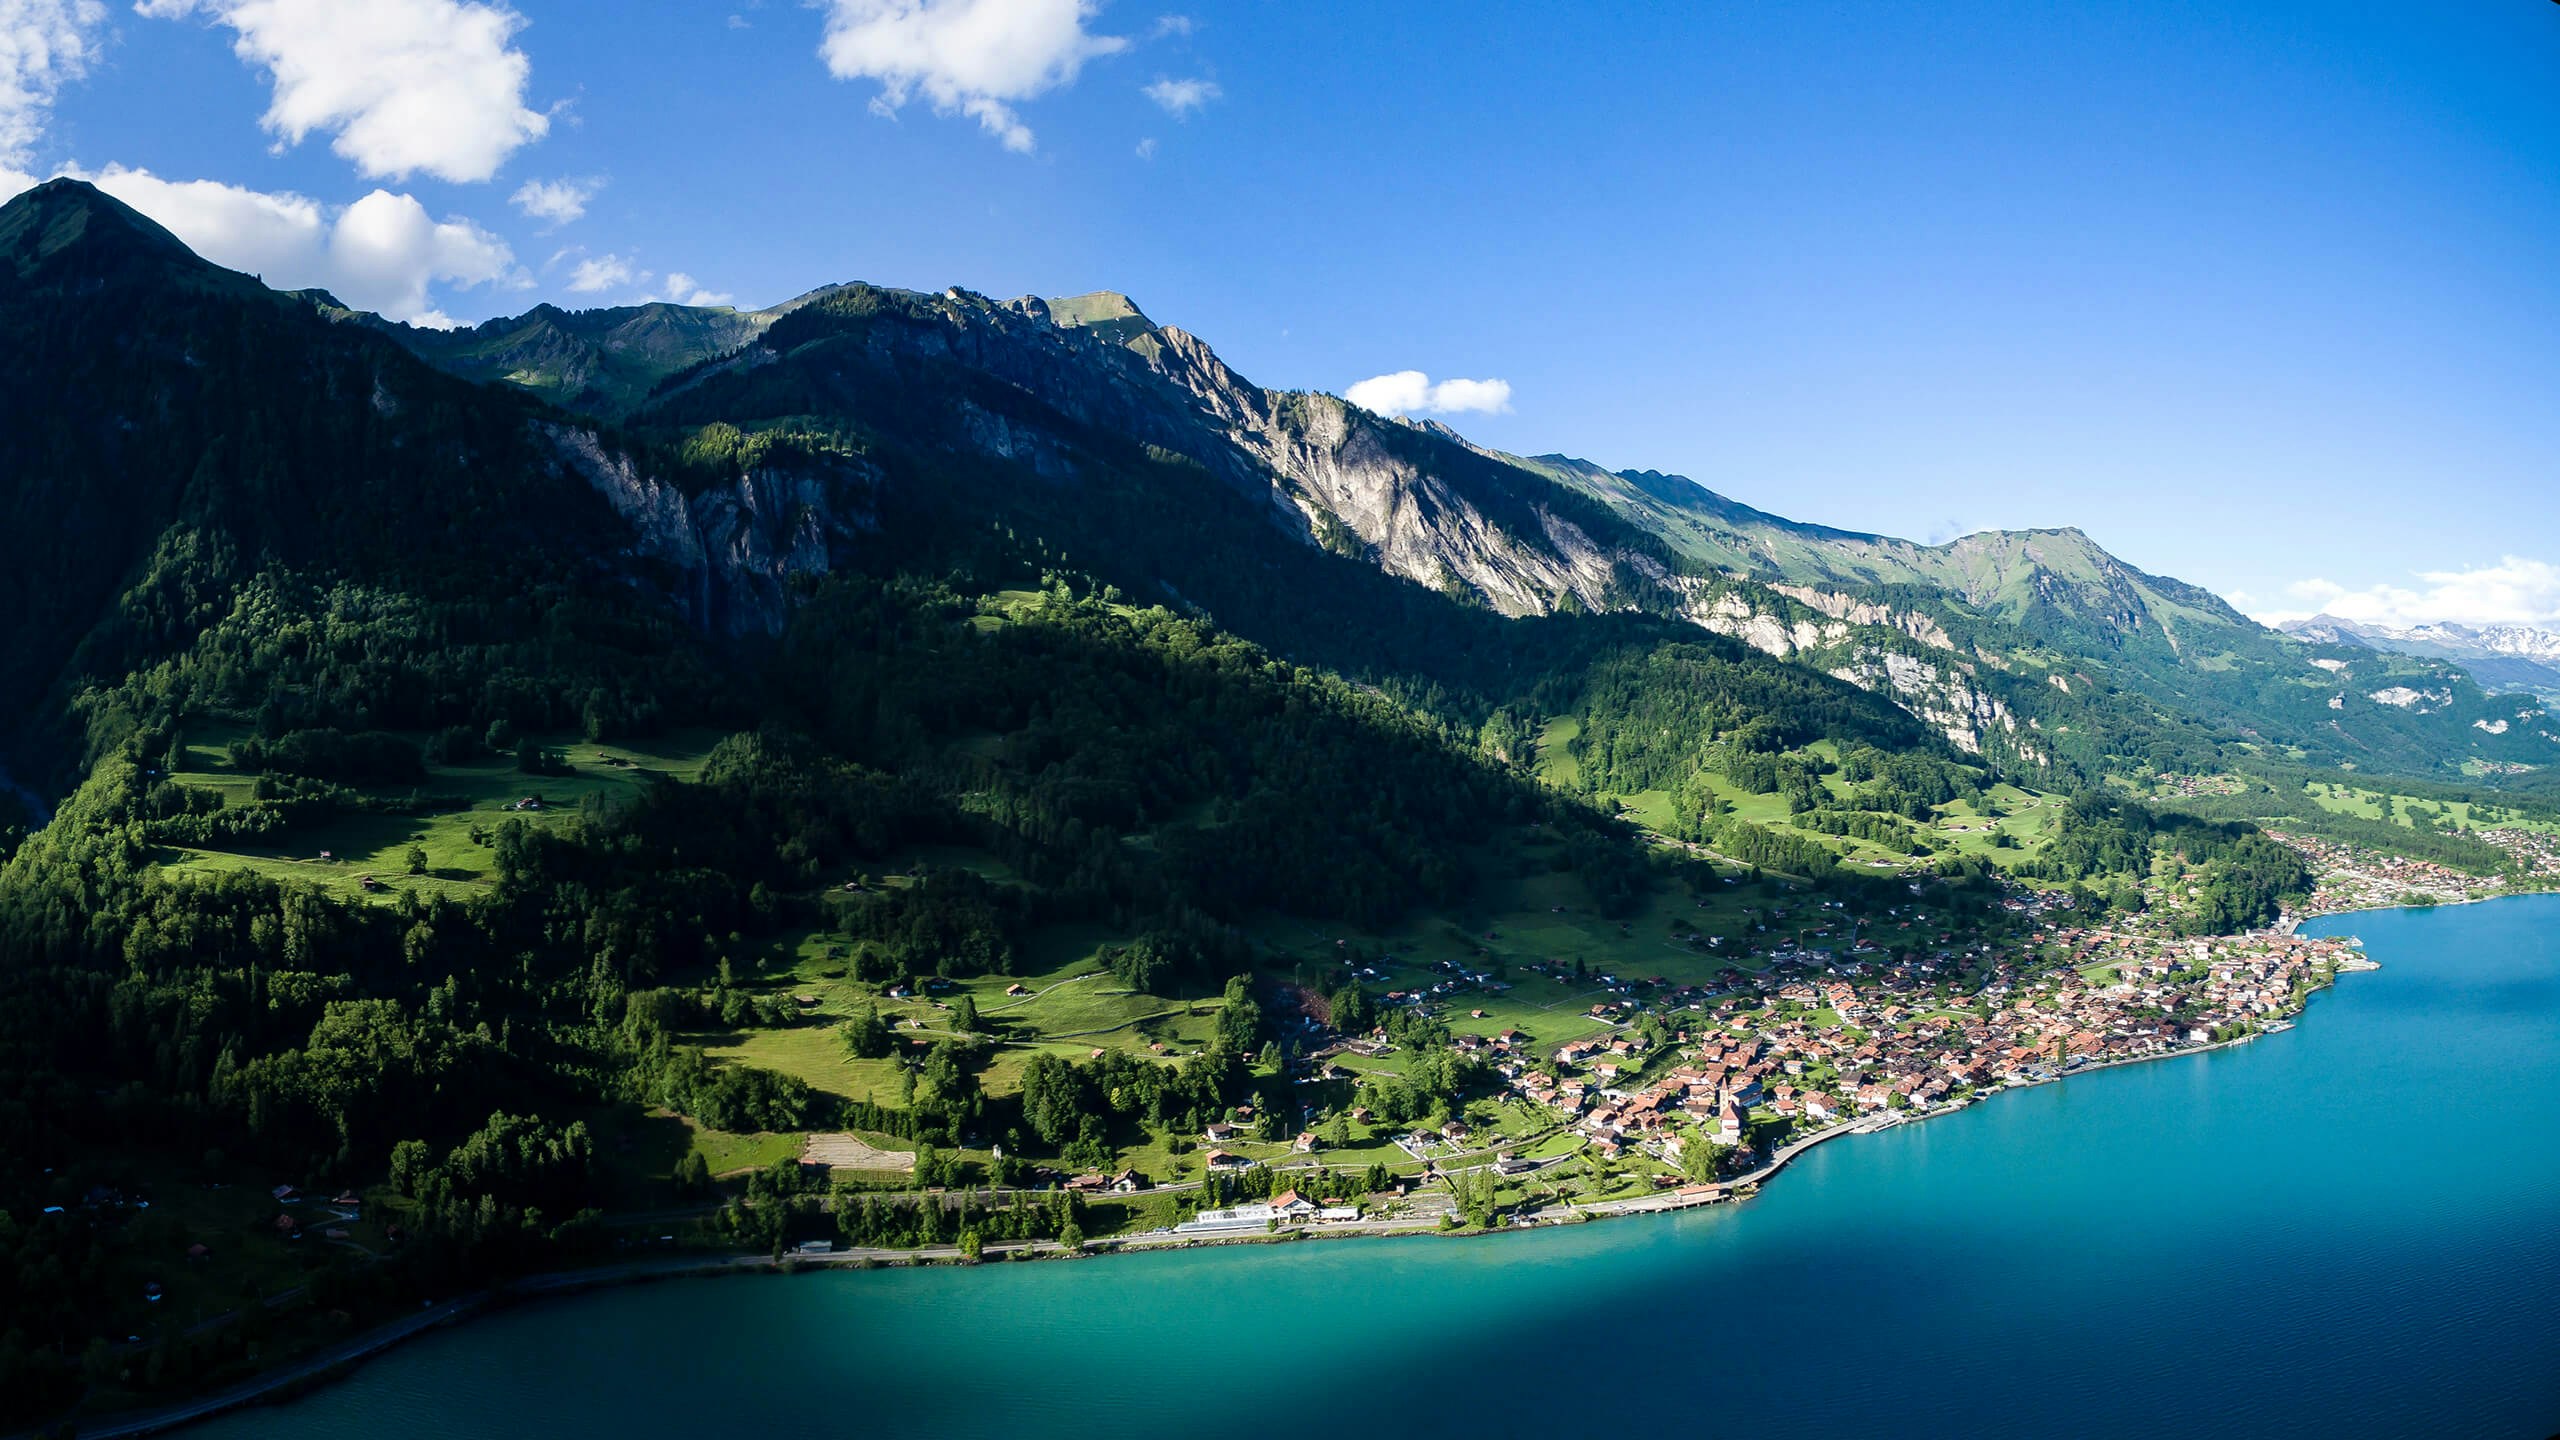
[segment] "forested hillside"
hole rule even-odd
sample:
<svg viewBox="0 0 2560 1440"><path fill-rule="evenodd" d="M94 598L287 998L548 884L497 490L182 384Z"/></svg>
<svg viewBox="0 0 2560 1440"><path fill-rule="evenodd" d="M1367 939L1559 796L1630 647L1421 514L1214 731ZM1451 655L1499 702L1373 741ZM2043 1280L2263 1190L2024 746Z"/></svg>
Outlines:
<svg viewBox="0 0 2560 1440"><path fill-rule="evenodd" d="M2095 787L2110 763L2257 743L2074 665L2088 689L1953 656L1935 627L1994 622L1916 600L1880 620L1709 569L1596 493L1325 397L1264 393L1113 296L1058 306L838 286L749 321L680 311L531 317L429 342L201 263L161 229L78 182L48 183L0 211L0 757L43 810L0 830L0 1420L41 1416L82 1391L161 1392L490 1275L612 1252L612 1213L694 1211L733 1241L778 1244L801 1136L833 1128L910 1148L911 1177L835 1214L839 1234L904 1242L1104 1224L1068 1201L956 1192L1121 1169L1217 1191L1193 1139L1237 1116L1265 1144L1324 1110L1340 1153L1383 1167L1397 1126L1447 1120L1481 1097L1482 1063L1410 997L1463 972L1495 999L1469 1021L1592 1034L1594 974L1611 994L1704 995L1789 948L1870 926L1979 985L1992 939L2028 946L2039 907L2142 909L2182 934L2262 923L2307 877L2249 824L2167 817ZM1784 606L1833 664L1698 623L1725 603ZM1293 1071L1311 1037L1376 1030L1375 1065ZM284 1197L294 1187L363 1198L307 1247ZM309 1296L292 1335L271 1334L266 1298Z"/></svg>

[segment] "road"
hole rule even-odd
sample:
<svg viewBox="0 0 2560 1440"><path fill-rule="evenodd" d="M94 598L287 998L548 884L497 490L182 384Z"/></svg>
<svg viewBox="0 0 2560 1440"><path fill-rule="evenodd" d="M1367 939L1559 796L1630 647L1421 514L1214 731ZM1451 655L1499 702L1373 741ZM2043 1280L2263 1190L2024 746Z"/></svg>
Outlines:
<svg viewBox="0 0 2560 1440"><path fill-rule="evenodd" d="M250 1404L398 1344L426 1330L477 1310L491 1299L490 1292L480 1292L426 1307L418 1312L213 1394L193 1401L138 1414L77 1421L77 1433L86 1440L145 1435L163 1431Z"/></svg>

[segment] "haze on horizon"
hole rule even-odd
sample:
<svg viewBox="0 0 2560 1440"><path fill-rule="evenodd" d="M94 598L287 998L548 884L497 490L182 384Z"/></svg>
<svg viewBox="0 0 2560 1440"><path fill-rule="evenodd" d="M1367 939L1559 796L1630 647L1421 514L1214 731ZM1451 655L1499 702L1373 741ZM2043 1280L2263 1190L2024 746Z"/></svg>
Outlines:
<svg viewBox="0 0 2560 1440"><path fill-rule="evenodd" d="M1249 376L1447 422L1488 445L1684 473L1743 502L1819 523L1940 541L1974 529L2075 525L2142 568L2206 583L2262 619L2324 611L2364 621L2560 622L2560 415L2545 386L2560 289L2560 6L2489 2L2393 10L2282 2L2224 16L2126 4L1708 8L1678 16L1404 7L1143 6L1072 0L832 0L665 15L580 0L374 0L359 9L312 0L0 0L0 192L58 172L90 177L218 261L419 323L461 323L551 303L766 304L839 279L1054 295L1111 287L1211 342Z"/></svg>

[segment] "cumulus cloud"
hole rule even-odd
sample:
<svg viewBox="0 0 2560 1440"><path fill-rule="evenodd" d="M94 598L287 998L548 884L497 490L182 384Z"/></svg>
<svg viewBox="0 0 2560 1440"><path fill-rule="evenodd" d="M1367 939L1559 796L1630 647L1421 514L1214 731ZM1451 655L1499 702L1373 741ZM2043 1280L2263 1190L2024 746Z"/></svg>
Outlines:
<svg viewBox="0 0 2560 1440"><path fill-rule="evenodd" d="M1011 151L1028 153L1036 141L1014 106L1074 80L1086 61L1127 49L1126 38L1093 34L1085 28L1098 7L1090 0L828 0L828 17L820 54L831 74L840 79L870 79L881 87L871 106L876 114L893 115L919 93L940 113L966 113Z"/></svg>
<svg viewBox="0 0 2560 1440"><path fill-rule="evenodd" d="M527 180L511 195L511 203L528 217L546 222L546 229L555 229L583 218L588 204L603 185L602 179L575 179L566 177L552 181Z"/></svg>
<svg viewBox="0 0 2560 1440"><path fill-rule="evenodd" d="M589 294L645 283L650 277L650 272L639 269L625 257L609 253L580 260L573 268L566 287L574 293Z"/></svg>
<svg viewBox="0 0 2560 1440"><path fill-rule="evenodd" d="M2396 627L2447 621L2476 625L2506 623L2548 626L2560 623L2560 565L2511 555L2491 565L2416 573L2414 586L2379 583L2357 590L2320 577L2289 584L2283 607L2255 613L2269 624L2324 613L2345 619Z"/></svg>
<svg viewBox="0 0 2560 1440"><path fill-rule="evenodd" d="M97 55L97 31L106 14L102 0L0 0L0 181L13 193L32 182L23 170L45 132L55 98L65 84L84 78Z"/></svg>
<svg viewBox="0 0 2560 1440"><path fill-rule="evenodd" d="M459 216L435 220L413 196L378 189L345 207L332 207L291 192L262 192L209 180L171 181L144 170L112 165L95 174L72 172L155 220L213 263L261 276L271 287L325 289L352 306L413 323L436 326L453 324L431 299L431 286L516 285L524 280L506 243Z"/></svg>
<svg viewBox="0 0 2560 1440"><path fill-rule="evenodd" d="M667 274L664 299L676 304L694 306L722 306L732 303L734 296L729 292L715 292L701 285L686 272L677 271Z"/></svg>
<svg viewBox="0 0 2560 1440"><path fill-rule="evenodd" d="M139 13L168 19L201 13L237 32L234 51L243 61L265 69L273 83L272 102L261 123L287 147L318 131L334 132L333 149L368 177L403 179L419 171L454 182L486 181L514 151L546 134L550 120L524 104L530 61L511 42L525 19L503 5L436 0L140 0Z"/></svg>
<svg viewBox="0 0 2560 1440"><path fill-rule="evenodd" d="M1152 136L1140 139L1134 148L1135 155L1142 160L1152 160L1158 149L1158 141Z"/></svg>
<svg viewBox="0 0 2560 1440"><path fill-rule="evenodd" d="M1161 78L1154 83L1144 87L1142 93L1177 120L1187 119L1191 113L1222 97L1222 89L1213 81L1197 78L1178 79Z"/></svg>
<svg viewBox="0 0 2560 1440"><path fill-rule="evenodd" d="M1407 370L1365 379L1345 389L1344 397L1352 403L1383 415L1479 413L1505 413L1511 409L1511 386L1501 379L1451 379L1435 383L1422 371Z"/></svg>

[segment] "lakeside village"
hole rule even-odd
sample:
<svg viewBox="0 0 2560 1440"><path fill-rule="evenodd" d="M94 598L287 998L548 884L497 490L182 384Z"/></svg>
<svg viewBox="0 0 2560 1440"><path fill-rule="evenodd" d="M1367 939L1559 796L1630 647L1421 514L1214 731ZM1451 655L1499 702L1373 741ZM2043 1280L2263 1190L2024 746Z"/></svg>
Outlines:
<svg viewBox="0 0 2560 1440"><path fill-rule="evenodd" d="M2270 829L2269 836L2299 851L2318 879L2314 894L2295 907L2302 918L2349 911L2416 904L2453 904L2486 899L2517 891L2519 885L2505 876L2472 874L2430 861L2364 850L2322 838ZM2545 887L2560 878L2560 833L2517 827L2472 830L2467 834L2506 853L2527 882Z"/></svg>
<svg viewBox="0 0 2560 1440"><path fill-rule="evenodd" d="M2167 1056L2287 1030L2312 994L2342 973L2376 968L2353 938L2308 938L2294 932L2304 917L2401 902L2412 892L2466 899L2496 891L2479 877L2420 862L2289 836L2322 877L2310 902L2271 929L2230 937L2182 937L2153 915L2118 917L2106 925L2072 924L2068 896L2020 889L2002 901L2028 927L2006 950L1945 948L1896 961L1869 939L1838 953L1793 942L1766 957L1765 969L1731 972L1714 991L1594 975L1607 996L1588 1007L1599 1031L1549 1047L1514 1028L1485 1036L1464 1031L1469 992L1508 988L1454 961L1427 988L1389 993L1382 1003L1445 1022L1457 1048L1485 1065L1506 1100L1544 1122L1487 1136L1458 1120L1400 1138L1397 1148L1425 1162L1422 1177L1479 1203L1453 1207L1437 1194L1372 1198L1371 1219L1520 1224L1707 1203L1745 1193L1803 1147L1834 1135L1951 1111L2010 1088L2043 1083L2089 1068ZM1204 1211L1168 1232L1197 1238L1353 1222L1363 1212L1283 1190L1266 1201ZM1361 1036L1339 1037L1308 1055L1311 1080L1357 1079L1335 1062L1392 1055L1391 1022ZM1586 1160L1650 1184L1651 1197L1554 1183ZM2532 869L2560 873L2560 838L2521 830L2509 838ZM1279 1189L1318 1139L1302 1133L1293 1156L1244 1192ZM1990 978L1972 995L1951 995L1940 981L1964 970ZM1212 1148L1209 1171L1243 1172L1258 1163ZM1565 967L1545 963L1530 969L1566 980Z"/></svg>

